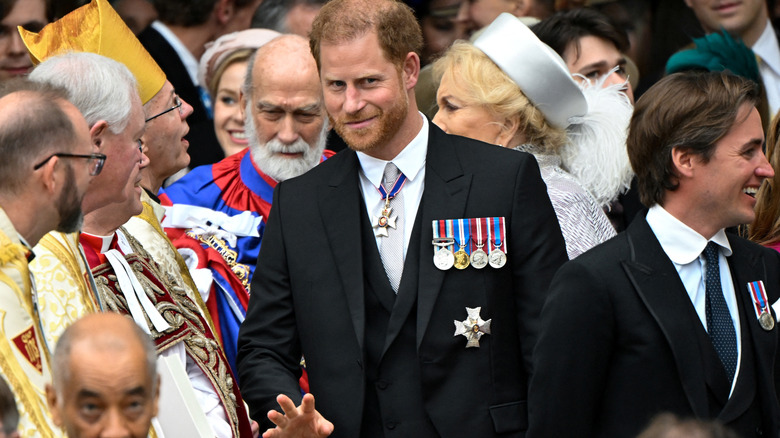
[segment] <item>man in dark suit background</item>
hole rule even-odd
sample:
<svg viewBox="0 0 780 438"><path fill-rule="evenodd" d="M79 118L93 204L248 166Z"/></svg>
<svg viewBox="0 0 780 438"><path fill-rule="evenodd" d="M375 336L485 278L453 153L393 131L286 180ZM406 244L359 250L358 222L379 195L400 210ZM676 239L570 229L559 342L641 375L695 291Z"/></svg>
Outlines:
<svg viewBox="0 0 780 438"><path fill-rule="evenodd" d="M225 34L249 28L253 13L262 0L151 0L158 13L158 19L138 35L139 40L164 72L179 96L193 107L193 113L187 120L191 131L184 137L189 141L190 169L205 164L212 164L222 159L224 155L215 135L209 97L204 84L199 84L197 79L198 61L205 50L205 44Z"/></svg>
<svg viewBox="0 0 780 438"><path fill-rule="evenodd" d="M409 7L395 0L334 0L325 5L315 21L310 44L321 75L325 105L333 127L351 147L299 177L278 184L252 284L249 308L239 336L238 364L241 386L255 418L269 417L264 426L276 428L266 436L285 436L303 427L313 436L325 436L474 437L523 437L527 424L526 392L538 317L551 277L566 258L562 236L533 156L442 133L417 110L414 92L420 66L421 31ZM447 252L452 239L471 247L472 255L481 246L495 266L465 266L461 257L456 270ZM456 224L460 229L473 218L490 218L493 226L461 235L448 232ZM312 396L301 398L298 386L301 354L306 362ZM500 247L506 249L505 265L501 263ZM434 226L441 235L434 245ZM400 177L388 175L400 169Z"/></svg>
<svg viewBox="0 0 780 438"><path fill-rule="evenodd" d="M669 411L683 417L719 420L745 437L779 436L780 412L777 396L778 330L771 305L780 297L780 254L747 241L723 229L753 221L756 189L773 171L762 151L763 133L757 106L758 92L753 82L727 73L690 73L670 75L648 90L637 103L629 130L628 153L636 173L642 202L651 208L636 218L625 232L563 266L555 276L542 315L541 334L534 355L534 369L529 392L529 437L633 437L659 412Z"/></svg>

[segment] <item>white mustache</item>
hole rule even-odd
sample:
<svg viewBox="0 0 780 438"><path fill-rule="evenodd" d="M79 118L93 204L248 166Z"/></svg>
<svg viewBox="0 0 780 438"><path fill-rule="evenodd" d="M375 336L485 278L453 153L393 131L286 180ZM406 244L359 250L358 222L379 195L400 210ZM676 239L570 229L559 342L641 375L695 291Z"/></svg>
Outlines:
<svg viewBox="0 0 780 438"><path fill-rule="evenodd" d="M291 154L303 154L308 151L310 147L304 140L300 138L291 144L285 144L275 138L265 143L265 148L270 152L280 154L278 153Z"/></svg>

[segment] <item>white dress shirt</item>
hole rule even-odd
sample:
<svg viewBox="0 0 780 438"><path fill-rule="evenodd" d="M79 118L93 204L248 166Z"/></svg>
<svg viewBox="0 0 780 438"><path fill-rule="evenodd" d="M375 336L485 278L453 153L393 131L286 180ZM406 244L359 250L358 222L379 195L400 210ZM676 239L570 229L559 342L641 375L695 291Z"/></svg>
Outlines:
<svg viewBox="0 0 780 438"><path fill-rule="evenodd" d="M390 162L394 163L407 179L402 189L404 212L403 224L404 238L404 248L403 255L405 259L419 205L424 188L425 166L428 143L428 121L422 114L418 112L423 122L421 130L409 144L394 158ZM369 219L379 215L385 203L378 189L381 183L387 161L375 158L361 152L356 152L361 166L360 175L360 186ZM381 237L377 236L375 239L378 249L381 245Z"/></svg>
<svg viewBox="0 0 780 438"><path fill-rule="evenodd" d="M732 382L732 392L739 374L741 355L740 321L734 286L728 263L726 257L732 256L732 251L724 230L719 230L709 241L665 210L664 208L657 204L649 209L646 219L650 227L661 245L663 250L673 263L705 330L707 330L706 311L705 257L702 253L710 240L719 246L719 267L722 291L735 329L738 355L735 376Z"/></svg>
<svg viewBox="0 0 780 438"><path fill-rule="evenodd" d="M767 20L765 28L762 34L752 48L753 52L760 58L758 62L759 70L767 97L770 112L769 116L772 117L780 110L780 46L778 42L777 36L769 20Z"/></svg>

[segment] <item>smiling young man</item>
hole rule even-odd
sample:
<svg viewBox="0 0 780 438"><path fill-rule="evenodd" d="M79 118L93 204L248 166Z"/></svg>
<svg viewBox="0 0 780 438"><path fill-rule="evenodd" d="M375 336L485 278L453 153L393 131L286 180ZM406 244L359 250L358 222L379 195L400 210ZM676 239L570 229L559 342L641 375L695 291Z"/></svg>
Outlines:
<svg viewBox="0 0 780 438"><path fill-rule="evenodd" d="M629 131L628 152L637 176L641 199L650 210L636 218L625 232L564 265L555 276L542 316L542 332L536 348L529 400L531 411L528 437L603 437L636 436L652 417L662 412L704 419L716 419L745 437L777 436L780 426L776 373L780 336L771 304L780 297L780 255L724 230L753 220L757 187L774 173L762 151L763 131L756 105L759 96L754 82L726 73L689 72L670 75L649 89L637 103Z"/></svg>
<svg viewBox="0 0 780 438"><path fill-rule="evenodd" d="M623 53L628 49L628 40L626 35L610 22L606 16L592 9L580 8L557 13L533 26L532 30L540 39L562 57L575 79L581 82L585 80L596 81L605 76L604 86L622 83L628 80L626 68L627 61ZM634 100L633 91L630 83L626 83L625 93L633 103Z"/></svg>
<svg viewBox="0 0 780 438"><path fill-rule="evenodd" d="M537 165L530 155L443 133L417 110L414 91L420 68L421 30L409 6L394 0L333 0L325 5L315 21L309 45L319 68L325 106L332 126L350 147L301 176L278 184L254 275L248 311L239 335L239 376L252 413L257 417L268 415L266 438L288 436L301 426L316 435L355 436L473 437L522 436L527 421L526 390L539 313L551 275L566 258L562 237ZM306 358L311 394L301 398L298 384L300 354ZM474 254L474 266L468 266L466 248ZM459 235L446 234L457 223ZM474 222L472 233L463 229Z"/></svg>

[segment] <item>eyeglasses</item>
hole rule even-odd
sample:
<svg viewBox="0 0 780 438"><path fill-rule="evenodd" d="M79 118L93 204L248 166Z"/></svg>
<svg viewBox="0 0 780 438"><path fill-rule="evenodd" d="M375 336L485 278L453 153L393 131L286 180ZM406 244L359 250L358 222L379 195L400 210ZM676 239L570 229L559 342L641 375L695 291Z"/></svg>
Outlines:
<svg viewBox="0 0 780 438"><path fill-rule="evenodd" d="M41 162L34 166L32 170L37 170L39 169L54 157L69 158L80 158L88 160L89 172L90 176L96 176L101 172L106 159L106 155L98 153L90 154L80 154L58 153L54 153Z"/></svg>
<svg viewBox="0 0 780 438"><path fill-rule="evenodd" d="M146 119L145 122L148 122L176 109L178 109L180 115L183 115L183 111L182 109L183 102L178 95L174 95L174 106L171 107L153 116Z"/></svg>

